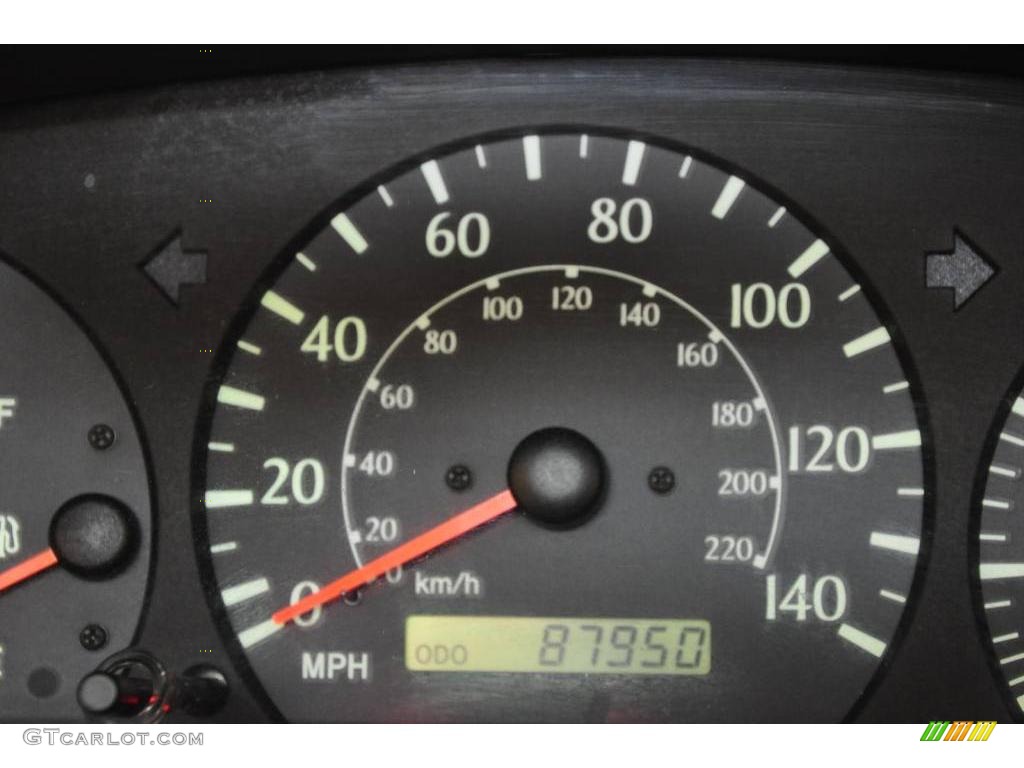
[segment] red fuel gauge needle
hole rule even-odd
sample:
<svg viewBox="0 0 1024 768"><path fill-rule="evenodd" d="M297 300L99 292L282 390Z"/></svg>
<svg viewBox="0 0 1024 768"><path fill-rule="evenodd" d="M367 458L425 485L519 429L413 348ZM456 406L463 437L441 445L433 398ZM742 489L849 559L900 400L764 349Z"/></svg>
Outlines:
<svg viewBox="0 0 1024 768"><path fill-rule="evenodd" d="M435 527L398 546L361 567L346 574L298 602L274 613L271 619L278 624L284 624L330 601L334 600L375 580L390 570L410 562L464 535L470 531L516 508L517 503L510 490L505 490L452 517Z"/></svg>
<svg viewBox="0 0 1024 768"><path fill-rule="evenodd" d="M58 564L58 557L51 547L30 557L19 564L0 572L0 593Z"/></svg>

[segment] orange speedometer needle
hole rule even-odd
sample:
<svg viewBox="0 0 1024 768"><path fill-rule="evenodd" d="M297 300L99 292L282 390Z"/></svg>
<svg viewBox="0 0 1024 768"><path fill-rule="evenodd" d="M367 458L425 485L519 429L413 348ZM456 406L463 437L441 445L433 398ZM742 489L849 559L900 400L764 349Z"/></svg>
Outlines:
<svg viewBox="0 0 1024 768"><path fill-rule="evenodd" d="M383 555L331 582L318 591L295 603L274 613L271 618L278 624L284 624L330 601L334 600L375 580L390 570L410 562L464 535L470 531L516 508L517 503L510 490L505 490L448 519L439 525L392 549Z"/></svg>
<svg viewBox="0 0 1024 768"><path fill-rule="evenodd" d="M19 564L0 572L0 593L58 564L58 556L51 547L30 557Z"/></svg>

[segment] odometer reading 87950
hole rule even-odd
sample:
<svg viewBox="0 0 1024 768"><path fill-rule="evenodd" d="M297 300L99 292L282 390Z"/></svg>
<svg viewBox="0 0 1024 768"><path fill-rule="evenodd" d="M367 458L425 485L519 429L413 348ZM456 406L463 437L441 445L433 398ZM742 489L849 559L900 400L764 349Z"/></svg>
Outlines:
<svg viewBox="0 0 1024 768"><path fill-rule="evenodd" d="M417 671L462 672L513 672L605 674L707 675L711 665L711 630L709 622L698 620L672 620L593 618L413 615L406 618L406 668Z"/></svg>
<svg viewBox="0 0 1024 768"><path fill-rule="evenodd" d="M860 273L831 238L744 173L658 139L567 131L507 133L425 155L371 180L322 213L259 282L221 347L202 414L195 505L202 555L216 584L210 591L236 649L284 717L297 721L564 720L836 721L846 716L880 668L910 602L929 496L913 379L895 326Z"/></svg>

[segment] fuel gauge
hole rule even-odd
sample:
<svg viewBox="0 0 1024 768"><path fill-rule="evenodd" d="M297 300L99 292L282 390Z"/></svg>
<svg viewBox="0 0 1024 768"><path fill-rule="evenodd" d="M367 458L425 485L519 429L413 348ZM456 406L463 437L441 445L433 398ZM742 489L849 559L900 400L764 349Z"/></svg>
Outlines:
<svg viewBox="0 0 1024 768"><path fill-rule="evenodd" d="M76 693L81 682L107 657L131 644L143 606L150 560L151 506L144 450L129 407L115 377L96 346L66 310L34 281L0 260L0 719L7 721L72 721L84 718Z"/></svg>

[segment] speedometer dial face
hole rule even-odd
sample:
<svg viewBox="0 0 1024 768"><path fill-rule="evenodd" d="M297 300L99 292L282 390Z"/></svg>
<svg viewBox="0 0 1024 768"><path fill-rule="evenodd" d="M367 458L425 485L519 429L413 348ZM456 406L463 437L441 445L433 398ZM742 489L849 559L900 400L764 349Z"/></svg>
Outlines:
<svg viewBox="0 0 1024 768"><path fill-rule="evenodd" d="M1024 503L1024 376L1018 378L997 418L993 430L991 451L981 469L982 479L977 522L976 575L979 581L984 621L989 631L995 665L1005 681L1017 716L1024 719L1024 586L1024 521L1021 516Z"/></svg>
<svg viewBox="0 0 1024 768"><path fill-rule="evenodd" d="M892 649L921 555L928 498L922 431L897 331L836 245L748 178L661 142L559 131L473 141L419 158L365 186L315 222L255 288L220 351L197 443L196 518L214 604L241 660L283 716L293 720L840 720L851 711Z"/></svg>

